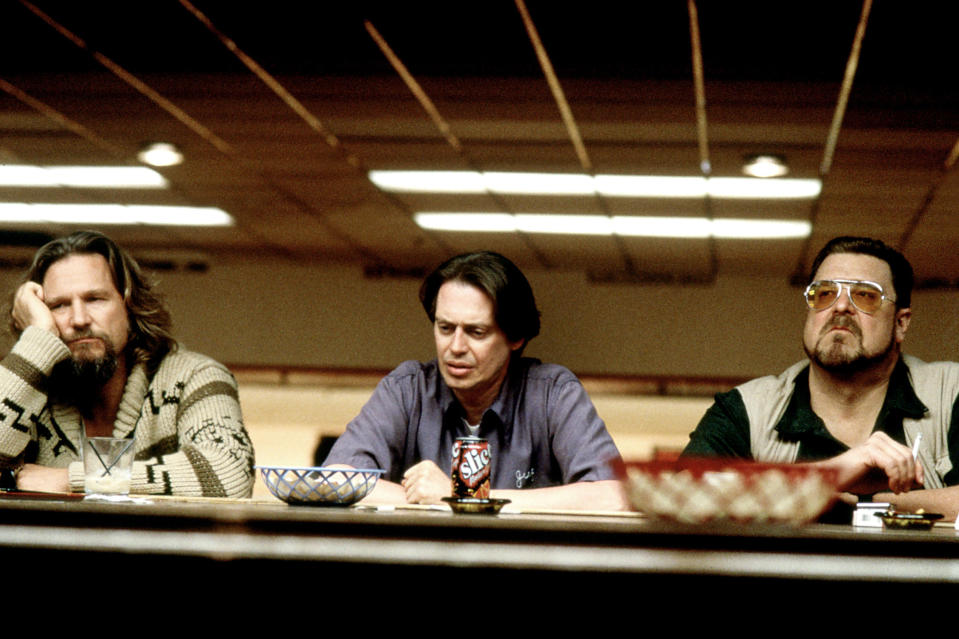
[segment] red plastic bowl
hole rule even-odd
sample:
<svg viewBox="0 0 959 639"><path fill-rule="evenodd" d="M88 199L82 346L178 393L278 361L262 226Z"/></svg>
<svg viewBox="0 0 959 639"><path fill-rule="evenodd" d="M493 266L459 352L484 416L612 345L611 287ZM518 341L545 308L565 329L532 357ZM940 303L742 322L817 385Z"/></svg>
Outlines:
<svg viewBox="0 0 959 639"><path fill-rule="evenodd" d="M814 467L803 464L775 464L713 458L683 458L676 460L643 461L623 462L617 469L624 483L627 496L634 508L652 517L688 523L701 523L726 520L742 522L786 523L796 525L814 520L832 504L837 494L838 470L830 468Z"/></svg>

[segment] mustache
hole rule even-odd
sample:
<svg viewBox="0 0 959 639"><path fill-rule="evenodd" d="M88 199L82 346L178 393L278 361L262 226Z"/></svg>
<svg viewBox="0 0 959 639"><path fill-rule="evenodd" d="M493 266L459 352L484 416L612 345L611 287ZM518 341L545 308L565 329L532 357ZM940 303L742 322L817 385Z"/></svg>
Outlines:
<svg viewBox="0 0 959 639"><path fill-rule="evenodd" d="M858 324L848 315L841 315L836 317L823 327L821 331L821 335L824 335L834 328L843 328L848 330L856 336L862 338L862 331Z"/></svg>
<svg viewBox="0 0 959 639"><path fill-rule="evenodd" d="M113 342L107 334L91 330L85 330L70 336L69 340L65 342L68 346L85 339L96 339L101 341L109 351L115 351L115 347Z"/></svg>
<svg viewBox="0 0 959 639"><path fill-rule="evenodd" d="M74 334L69 341L70 342L86 339L95 338L95 339L106 340L107 338L105 334L97 333L91 330L87 330L80 333Z"/></svg>

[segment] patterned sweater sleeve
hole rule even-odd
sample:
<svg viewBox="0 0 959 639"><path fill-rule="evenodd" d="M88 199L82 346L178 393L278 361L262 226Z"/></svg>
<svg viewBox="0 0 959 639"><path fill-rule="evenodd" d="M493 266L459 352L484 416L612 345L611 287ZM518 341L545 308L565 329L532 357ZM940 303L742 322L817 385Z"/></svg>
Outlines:
<svg viewBox="0 0 959 639"><path fill-rule="evenodd" d="M36 427L47 403L49 376L56 363L70 356L69 349L59 338L40 328L28 327L23 333L10 352L0 363L0 458L9 460L20 456L30 441L36 437Z"/></svg>
<svg viewBox="0 0 959 639"><path fill-rule="evenodd" d="M129 384L121 404L118 422L124 421L123 411L139 411L136 420L136 451L131 488L132 493L216 497L247 497L251 495L254 478L254 453L252 443L243 423L236 380L224 366L199 354L181 350L168 355L144 394L137 394L136 384ZM71 487L82 491L82 465L72 464L70 470Z"/></svg>

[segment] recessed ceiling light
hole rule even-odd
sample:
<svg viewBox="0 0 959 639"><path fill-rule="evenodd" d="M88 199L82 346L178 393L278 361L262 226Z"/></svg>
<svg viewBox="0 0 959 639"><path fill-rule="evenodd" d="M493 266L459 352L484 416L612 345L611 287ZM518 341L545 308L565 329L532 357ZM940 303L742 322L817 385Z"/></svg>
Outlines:
<svg viewBox="0 0 959 639"><path fill-rule="evenodd" d="M399 171L377 170L368 172L371 181L384 190L398 192L459 193L487 193L562 196L599 194L610 197L659 198L700 198L706 196L733 199L809 199L818 196L821 189L821 180L787 178L759 180L755 178L683 176L557 174L549 173L445 171Z"/></svg>
<svg viewBox="0 0 959 639"><path fill-rule="evenodd" d="M140 161L151 166L164 167L177 165L183 162L184 156L177 146L170 143L158 142L146 145L138 154L137 157Z"/></svg>
<svg viewBox="0 0 959 639"><path fill-rule="evenodd" d="M789 169L784 157L780 155L768 154L757 154L747 156L742 170L745 175L762 178L770 178L781 177L789 173Z"/></svg>

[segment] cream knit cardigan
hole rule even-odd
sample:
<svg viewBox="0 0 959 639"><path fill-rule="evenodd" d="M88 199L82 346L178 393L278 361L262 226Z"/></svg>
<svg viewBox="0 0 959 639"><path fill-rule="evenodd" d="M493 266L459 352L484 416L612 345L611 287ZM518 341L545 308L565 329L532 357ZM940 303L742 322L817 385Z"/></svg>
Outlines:
<svg viewBox="0 0 959 639"><path fill-rule="evenodd" d="M152 379L148 379L143 364L136 364L129 374L115 422L113 436L134 439L135 456L131 493L201 496L247 497L252 493L254 450L242 420L235 379L224 366L205 356L179 348L164 358ZM85 434L82 418L75 407L48 402L47 390L53 365L70 356L70 351L59 338L41 329L29 326L0 365L0 457L15 458L26 453L24 461L52 467L68 467L72 491L83 491L82 445Z"/></svg>

